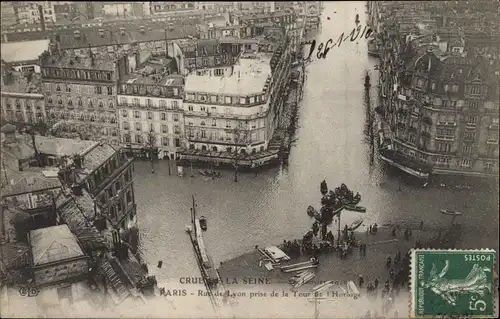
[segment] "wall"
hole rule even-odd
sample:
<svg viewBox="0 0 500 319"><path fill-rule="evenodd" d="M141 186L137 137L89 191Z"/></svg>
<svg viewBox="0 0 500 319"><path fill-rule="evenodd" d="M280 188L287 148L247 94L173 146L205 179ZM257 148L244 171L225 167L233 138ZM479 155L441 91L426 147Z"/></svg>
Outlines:
<svg viewBox="0 0 500 319"><path fill-rule="evenodd" d="M80 276L84 276L88 274L89 268L87 259L84 256L82 259L74 260L70 261L62 262L58 264L45 266L39 266L34 268L34 273L35 285L40 286L47 285L61 281L67 281L73 278Z"/></svg>

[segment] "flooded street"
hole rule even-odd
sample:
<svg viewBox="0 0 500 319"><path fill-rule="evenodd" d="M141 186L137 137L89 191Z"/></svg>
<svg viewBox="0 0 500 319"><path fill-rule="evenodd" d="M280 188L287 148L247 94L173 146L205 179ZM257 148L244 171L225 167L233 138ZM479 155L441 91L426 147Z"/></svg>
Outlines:
<svg viewBox="0 0 500 319"><path fill-rule="evenodd" d="M464 232L460 246L474 248L483 247L482 243L491 243L493 236L498 236L498 190L493 188L489 194L467 190L425 189L401 183L397 174L390 174L378 161L370 168L370 149L364 138L365 106L363 80L367 68L372 76L371 103L374 108L377 94L376 72L373 68L377 61L368 57L366 40L361 39L357 42L347 42L330 50L326 59L315 59L307 68L304 98L300 106L296 146L291 150L289 167L269 169L256 175L241 173L236 184L232 171L223 171L223 178L207 180L195 171L193 178L188 167L184 177L178 177L172 164L172 175L168 174L167 160L156 163L156 172L151 174L151 163L136 161L135 166L135 187L140 235L140 251L161 286L178 283L180 277L199 275L192 247L184 228L190 221L191 195L196 196L198 216L204 215L208 222L208 230L205 234L206 245L216 264L251 250L256 245L278 244L287 239L301 238L313 222L305 212L309 204L319 209L320 199L319 184L324 178L332 188L344 183L351 189L362 194L361 205L367 207L367 213L362 216L366 224L404 221L417 223L423 220L425 225L439 226L449 224L451 220L438 212L443 208L465 212L457 221L463 224ZM342 32L348 35L355 26L354 19L358 12L362 25L366 18L364 2L326 2L317 43L326 42L330 37L335 42ZM342 224L348 224L360 217L360 213L346 212L342 216ZM161 269L155 267L159 259L164 261Z"/></svg>

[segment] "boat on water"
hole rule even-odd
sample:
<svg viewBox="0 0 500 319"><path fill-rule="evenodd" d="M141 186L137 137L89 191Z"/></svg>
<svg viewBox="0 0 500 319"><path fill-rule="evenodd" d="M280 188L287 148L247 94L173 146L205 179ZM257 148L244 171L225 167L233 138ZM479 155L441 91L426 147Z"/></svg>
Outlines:
<svg viewBox="0 0 500 319"><path fill-rule="evenodd" d="M207 229L207 222L205 217L203 216L201 216L199 220L200 226L203 231L206 231Z"/></svg>
<svg viewBox="0 0 500 319"><path fill-rule="evenodd" d="M325 180L323 180L320 185L320 190L322 195L325 195L328 191L328 189L327 184Z"/></svg>
<svg viewBox="0 0 500 319"><path fill-rule="evenodd" d="M370 76L367 74L366 73L364 84L365 88L369 88L371 85L370 80Z"/></svg>
<svg viewBox="0 0 500 319"><path fill-rule="evenodd" d="M348 228L349 231L353 231L360 227L363 223L363 219L360 218L360 219L355 220Z"/></svg>
<svg viewBox="0 0 500 319"><path fill-rule="evenodd" d="M366 208L361 206L349 205L345 205L344 208L349 211L362 212L366 212Z"/></svg>
<svg viewBox="0 0 500 319"><path fill-rule="evenodd" d="M462 212L455 211L451 210L442 209L439 211L443 214L455 216L459 216L462 215Z"/></svg>

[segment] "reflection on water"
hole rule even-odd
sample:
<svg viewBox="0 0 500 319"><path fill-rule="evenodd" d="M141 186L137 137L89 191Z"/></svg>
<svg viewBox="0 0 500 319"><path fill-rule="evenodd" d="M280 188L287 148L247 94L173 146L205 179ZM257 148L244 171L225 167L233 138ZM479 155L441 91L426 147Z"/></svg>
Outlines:
<svg viewBox="0 0 500 319"><path fill-rule="evenodd" d="M498 237L498 204L497 189L492 189L490 194L442 189L424 189L403 184L400 191L400 179L393 174L388 174L376 160L373 169L369 164L369 149L363 133L365 120L364 91L363 82L366 68L374 75L373 67L377 62L367 57L365 40L357 44L348 42L331 50L327 58L313 61L308 67L304 99L300 109L298 139L291 153L289 167L285 170L274 168L258 174L240 174L238 183L234 183L232 172L224 171L221 179L206 179L195 172L195 177L190 177L189 167L184 178L168 174L167 162L159 162L155 174L150 174L150 162L135 162L135 184L141 234L141 251L150 265L156 265L158 260L163 260L163 268L149 267L161 283L177 283L180 276L197 276L198 272L192 248L184 227L190 220L191 194L196 197L198 214L207 217L206 244L216 263L234 257L259 245L275 244L290 239L301 237L310 227L312 222L306 213L307 206L312 204L318 209L320 200L319 183L325 178L331 188L343 183L362 195L362 205L368 209L363 216L365 223L409 222L416 223L423 219L426 226L447 225L451 220L440 214L439 209L443 208L465 212L459 221L464 224L463 245L473 248L492 245L492 238ZM356 7L362 22L365 17L363 2L338 2L325 4L325 11L336 9L335 19L327 20L325 13L318 41L322 42L353 27ZM361 216L358 212L344 212L341 223L348 224ZM371 96L373 103L376 96L376 79L372 76Z"/></svg>

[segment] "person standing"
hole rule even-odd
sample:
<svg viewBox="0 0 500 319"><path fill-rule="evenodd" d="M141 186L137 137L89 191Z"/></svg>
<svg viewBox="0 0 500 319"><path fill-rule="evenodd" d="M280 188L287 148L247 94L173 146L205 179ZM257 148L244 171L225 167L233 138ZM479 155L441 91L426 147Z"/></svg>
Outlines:
<svg viewBox="0 0 500 319"><path fill-rule="evenodd" d="M362 288L364 281L363 276L360 274L358 279L359 287Z"/></svg>

